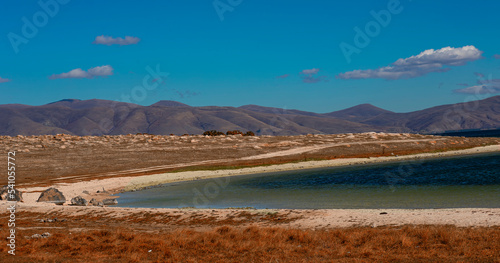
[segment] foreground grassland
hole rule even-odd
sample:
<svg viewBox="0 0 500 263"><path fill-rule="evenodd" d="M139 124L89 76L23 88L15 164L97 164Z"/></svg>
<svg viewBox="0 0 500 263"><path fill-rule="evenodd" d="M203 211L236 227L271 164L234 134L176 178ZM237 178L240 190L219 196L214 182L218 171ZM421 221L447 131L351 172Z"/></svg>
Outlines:
<svg viewBox="0 0 500 263"><path fill-rule="evenodd" d="M119 228L70 233L66 230L56 230L51 237L40 239L19 239L18 244L19 249L16 256L7 255L6 246L0 247L0 261L5 262L500 262L500 228L461 228L450 226L412 226L368 228L370 227L320 230L303 230L272 227L268 228L252 226L243 228L231 226L221 226L202 231L197 231L186 228L171 231L145 232L139 229ZM8 234L3 231L2 236Z"/></svg>
<svg viewBox="0 0 500 263"><path fill-rule="evenodd" d="M97 208L49 206L45 207L22 208L16 215L16 256L9 255L4 237L8 236L7 219L0 222L0 235L4 241L0 245L0 262L482 262L500 262L500 227L498 223L487 226L473 226L464 227L442 224L402 224L393 219L393 224L388 223L378 226L362 224L357 216L362 210L274 210L232 209L159 209ZM366 211L373 217L387 218L394 214L402 214L396 217L427 217L429 222L438 215L453 213L457 221L469 221L462 218L468 211L437 210L410 210L401 212L397 210ZM324 226L313 223L329 217L327 213L332 213L335 218L345 217L349 221L358 221L348 227ZM469 211L482 221L499 217L498 209L473 209ZM46 238L35 236L49 232ZM2 212L2 218L7 218L7 214Z"/></svg>

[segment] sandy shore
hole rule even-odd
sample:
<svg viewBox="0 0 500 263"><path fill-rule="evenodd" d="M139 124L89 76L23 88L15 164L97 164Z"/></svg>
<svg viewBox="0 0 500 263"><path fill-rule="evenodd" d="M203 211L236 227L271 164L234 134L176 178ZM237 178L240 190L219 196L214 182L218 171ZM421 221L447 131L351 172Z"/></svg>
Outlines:
<svg viewBox="0 0 500 263"><path fill-rule="evenodd" d="M485 153L500 152L500 144L469 149L436 153L426 153L402 156L362 158L353 158L303 162L282 164L278 165L262 166L238 169L224 170L194 171L156 174L131 177L118 177L92 180L73 183L58 183L52 186L60 190L65 196L67 200L66 204L70 203L71 198L82 195L83 191L87 191L93 194L104 189L111 193L117 193L141 189L146 187L159 185L172 182L187 181L240 175L266 173L297 170L319 168L355 165L363 165L388 162L411 161L425 159L468 155ZM48 187L31 187L29 188L19 188L23 193L24 202L27 204L38 205L52 205L50 204L41 204L36 202L41 192Z"/></svg>
<svg viewBox="0 0 500 263"><path fill-rule="evenodd" d="M203 229L210 226L227 224L229 219L231 224L243 227L251 225L268 226L277 226L301 229L311 229L355 227L370 226L368 227L411 225L454 225L460 227L485 227L500 226L500 208L470 208L448 209L318 209L314 210L306 209L183 209L157 208L84 207L70 206L57 206L53 205L47 206L33 205L20 203L16 211L47 215L42 218L55 218L73 220L78 217L93 218L100 218L100 224L117 224L134 221L131 219L148 216L148 223L160 228L174 228L188 225L193 228ZM0 210L7 211L6 203L0 203ZM200 219L208 220L201 223ZM82 227L75 224L75 228Z"/></svg>

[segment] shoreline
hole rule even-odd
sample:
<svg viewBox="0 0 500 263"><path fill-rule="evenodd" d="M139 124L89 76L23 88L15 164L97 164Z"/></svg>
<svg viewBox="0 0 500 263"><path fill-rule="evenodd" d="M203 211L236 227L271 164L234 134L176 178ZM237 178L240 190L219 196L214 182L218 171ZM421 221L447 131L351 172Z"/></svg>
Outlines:
<svg viewBox="0 0 500 263"><path fill-rule="evenodd" d="M183 182L237 176L259 174L266 174L282 172L287 172L327 168L339 168L351 166L360 166L378 164L389 164L407 161L428 160L452 157L461 157L500 152L500 145L491 145L461 150L454 150L436 153L420 153L407 155L386 157L350 158L343 158L331 160L308 161L280 164L258 166L245 168L233 169L211 170L203 170L183 172L163 173L133 177L128 186L115 193L120 193L132 191L139 191L149 187L159 186L165 184L177 182ZM179 178L176 174L183 176L187 178ZM195 177L193 173L202 173Z"/></svg>
<svg viewBox="0 0 500 263"><path fill-rule="evenodd" d="M67 199L65 205L70 204L71 197L82 196L83 191L87 191L90 193L105 190L111 194L116 194L131 191L135 191L144 189L169 183L226 177L255 174L260 174L315 169L333 167L341 167L345 166L379 164L397 162L436 159L450 157L457 157L500 152L500 145L490 145L461 150L456 150L434 153L421 153L401 156L381 157L357 158L348 158L317 161L308 161L264 166L260 166L236 169L210 170L204 170L155 174L130 177L121 177L98 179L73 183L58 183L51 186L57 188L64 194ZM27 188L19 188L23 193L24 203L39 206L51 206L54 204L42 203L36 203L40 192L50 187L29 187ZM96 194L91 194L88 197L90 198ZM110 198L119 198L115 196Z"/></svg>
<svg viewBox="0 0 500 263"><path fill-rule="evenodd" d="M459 227L500 227L500 208L451 208L429 209L252 209L230 208L225 209L183 208L137 208L106 206L76 206L68 205L72 197L81 196L87 199L93 197L82 195L83 191L95 193L104 189L110 194L167 183L235 176L248 174L269 173L297 170L315 169L325 167L338 167L354 165L366 165L456 157L493 153L500 153L500 145L491 145L463 150L457 150L435 153L424 153L401 156L340 159L294 163L227 170L177 172L131 177L120 177L70 183L60 183L53 185L65 195L67 202L61 206L50 203L37 203L36 199L46 187L19 188L23 193L24 202L16 204L19 212L27 212L38 218L50 215L71 220L81 218L101 218L106 222L121 225L147 216L149 223L153 222L156 227L172 229L181 229L189 224L190 228L203 230L215 225L225 224L231 220L237 220L230 224L243 227L253 225L291 228L296 229L320 229L420 225L453 225ZM1 200L0 207L7 212L7 203ZM209 221L200 221L204 218Z"/></svg>

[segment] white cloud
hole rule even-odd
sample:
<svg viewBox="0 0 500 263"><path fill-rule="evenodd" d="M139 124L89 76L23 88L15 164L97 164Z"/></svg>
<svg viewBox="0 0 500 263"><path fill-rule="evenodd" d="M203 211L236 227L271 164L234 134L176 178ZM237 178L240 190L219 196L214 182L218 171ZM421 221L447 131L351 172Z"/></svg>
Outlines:
<svg viewBox="0 0 500 263"><path fill-rule="evenodd" d="M89 69L88 72L90 74L93 76L108 76L113 75L113 69L112 67L108 65L103 65L105 66L100 66Z"/></svg>
<svg viewBox="0 0 500 263"><path fill-rule="evenodd" d="M436 50L432 49L426 50L417 55L406 58L401 58L388 66L375 69L361 70L356 70L339 74L336 78L343 79L356 79L379 78L391 80L413 78L418 77L433 72L444 72L451 69L443 66L460 66L466 64L467 62L480 59L483 52L471 45L458 48L446 47Z"/></svg>
<svg viewBox="0 0 500 263"><path fill-rule="evenodd" d="M88 69L90 70L85 71L80 68L74 69L66 73L56 74L54 74L48 78L52 79L56 79L77 78L91 78L103 76L108 76L113 75L113 69L112 67L108 65L103 65L105 66L100 66L92 68Z"/></svg>
<svg viewBox="0 0 500 263"><path fill-rule="evenodd" d="M10 82L12 80L9 79L0 77L0 83Z"/></svg>
<svg viewBox="0 0 500 263"><path fill-rule="evenodd" d="M300 74L305 74L309 75L312 74L316 74L320 71L319 70L318 68L314 68L312 69L306 69L300 72Z"/></svg>
<svg viewBox="0 0 500 263"><path fill-rule="evenodd" d="M116 44L119 45L128 45L137 44L140 40L140 38L136 37L126 36L124 39L119 37L115 38L108 36L101 35L96 37L94 42L93 43L93 44L112 45Z"/></svg>
<svg viewBox="0 0 500 263"><path fill-rule="evenodd" d="M301 71L300 74L301 76L302 74L302 79L304 83L315 83L323 81L327 81L327 77L325 76L316 76L320 70L321 69L315 68L311 69L306 69Z"/></svg>
<svg viewBox="0 0 500 263"><path fill-rule="evenodd" d="M91 76L89 73L79 68L75 69L74 69L66 73L56 74L50 76L50 79L55 79L74 78L90 78Z"/></svg>

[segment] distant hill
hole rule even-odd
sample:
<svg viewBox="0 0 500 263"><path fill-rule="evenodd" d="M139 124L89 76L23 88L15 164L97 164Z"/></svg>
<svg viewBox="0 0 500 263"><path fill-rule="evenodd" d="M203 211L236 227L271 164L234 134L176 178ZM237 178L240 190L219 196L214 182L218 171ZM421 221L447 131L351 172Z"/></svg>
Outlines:
<svg viewBox="0 0 500 263"><path fill-rule="evenodd" d="M256 112L267 113L275 114L296 115L313 116L318 117L325 117L321 114L311 112L303 111L292 109L287 109L268 107L261 106L255 105L243 105L245 106L240 106L239 109L242 109Z"/></svg>
<svg viewBox="0 0 500 263"><path fill-rule="evenodd" d="M80 135L111 135L137 133L166 134L199 134L212 129L223 131L233 130L252 131L259 135L293 135L313 133L340 133L373 131L435 133L451 130L500 128L500 95L479 101L440 106L408 113L394 113L369 104L363 104L339 111L323 114L304 111L247 105L236 108L211 106L205 107L193 107L176 101L161 101L149 106L144 106L128 103L94 99L88 100L67 99L39 106L34 106L15 104L0 105L0 135L33 135L62 133Z"/></svg>
<svg viewBox="0 0 500 263"><path fill-rule="evenodd" d="M140 106L136 104L114 101L95 99L86 100L72 99L64 99L59 101L40 106L38 107L49 106L61 106L70 108L75 109L86 109L100 107L136 107Z"/></svg>
<svg viewBox="0 0 500 263"><path fill-rule="evenodd" d="M406 113L383 113L372 118L361 121L362 124L375 125L390 127L404 131L427 133L439 133L452 130L481 129L492 129L500 127L500 96L495 96L483 100L454 104L438 106L418 111Z"/></svg>
<svg viewBox="0 0 500 263"><path fill-rule="evenodd" d="M158 102L151 105L152 106L156 106L173 107L190 107L189 105L182 103L174 101L166 100L162 100Z"/></svg>
<svg viewBox="0 0 500 263"><path fill-rule="evenodd" d="M395 113L390 111L379 108L370 104L361 104L356 106L346 109L325 114L326 115L332 117L359 122L364 121L369 119L383 114L387 114L389 115Z"/></svg>

